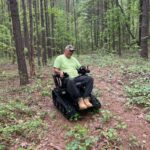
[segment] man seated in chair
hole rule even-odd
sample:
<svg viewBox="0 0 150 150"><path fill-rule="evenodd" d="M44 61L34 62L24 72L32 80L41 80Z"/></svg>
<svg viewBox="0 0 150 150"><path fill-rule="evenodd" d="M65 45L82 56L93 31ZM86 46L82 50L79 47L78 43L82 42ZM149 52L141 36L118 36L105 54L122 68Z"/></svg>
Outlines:
<svg viewBox="0 0 150 150"><path fill-rule="evenodd" d="M82 66L81 65L78 60L74 57L72 56L74 51L75 51L74 47L72 45L68 45L65 47L64 54L57 56L57 57L54 62L53 69L53 70L55 74L59 74L62 79L64 77L64 73L66 73L69 75L69 79L67 81L66 86L66 90L75 102L76 103L78 103L80 111L81 110L86 109L90 107L92 107L92 103L90 101L89 95L91 94L93 87L93 78L89 76L85 75L79 76L77 69L78 69ZM76 83L78 83L80 82L82 86L83 85L85 89L84 88L84 93L82 93L82 97L80 91L76 85Z"/></svg>

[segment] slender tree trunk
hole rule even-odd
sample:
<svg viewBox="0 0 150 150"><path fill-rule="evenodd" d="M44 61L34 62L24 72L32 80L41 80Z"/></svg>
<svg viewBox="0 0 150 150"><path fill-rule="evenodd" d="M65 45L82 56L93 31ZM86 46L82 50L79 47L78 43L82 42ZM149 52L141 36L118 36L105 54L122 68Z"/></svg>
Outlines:
<svg viewBox="0 0 150 150"><path fill-rule="evenodd" d="M42 61L43 65L46 65L47 63L47 59L46 46L46 41L45 37L46 37L45 31L45 27L44 22L45 24L44 20L44 16L43 7L43 0L40 0L41 14L41 20L42 34L42 46L43 50L42 55Z"/></svg>
<svg viewBox="0 0 150 150"><path fill-rule="evenodd" d="M93 22L91 18L91 32L90 30L91 34L91 49L93 52L94 48L94 44L93 33Z"/></svg>
<svg viewBox="0 0 150 150"><path fill-rule="evenodd" d="M52 57L51 47L50 34L50 23L48 11L48 1L46 0L44 0L45 16L46 28L46 41L47 45L48 57Z"/></svg>
<svg viewBox="0 0 150 150"><path fill-rule="evenodd" d="M118 15L118 24L119 22L118 31L118 48L117 52L118 50L118 55L121 56L122 55L121 48L121 30L120 19ZM116 7L119 7L119 2L120 1L116 0Z"/></svg>
<svg viewBox="0 0 150 150"><path fill-rule="evenodd" d="M28 28L27 23L28 25L27 21L26 12L26 5L24 1L25 0L22 0L23 16L23 20L24 34L24 42L25 46L28 50L28 57L30 52L29 39L29 35Z"/></svg>
<svg viewBox="0 0 150 150"><path fill-rule="evenodd" d="M52 56L54 52L54 56L55 54L54 49L55 45L54 35L55 23L55 17L53 12L51 15L51 34L52 38L51 42L52 52ZM51 0L51 8L54 8L55 4L54 0Z"/></svg>
<svg viewBox="0 0 150 150"><path fill-rule="evenodd" d="M23 50L24 50L23 45L22 37L21 33L21 29L20 22L19 18L18 5L16 0L8 0L10 5L11 14L13 27L14 41L15 39L16 50L17 56L18 68L20 79L20 85L24 85L28 83L29 83L27 69L26 65L25 58Z"/></svg>
<svg viewBox="0 0 150 150"><path fill-rule="evenodd" d="M74 14L74 25L75 39L75 46L77 50L77 54L79 54L79 52L78 49L79 51L78 44L78 34L77 21L76 7L76 3L75 5L76 1L74 0L73 0Z"/></svg>
<svg viewBox="0 0 150 150"><path fill-rule="evenodd" d="M39 45L40 41L39 38L40 36L38 28L39 20L38 22L39 18L39 3L38 2L40 1L34 0L34 4L33 2L34 6L35 14L35 26L36 30L35 28L36 32L36 44L37 52L38 66L41 66L41 59L40 61L41 55L41 51Z"/></svg>
<svg viewBox="0 0 150 150"><path fill-rule="evenodd" d="M148 58L148 40L147 38L149 34L149 0L143 0L142 9L142 20L141 35L141 51L140 53L141 57L146 58Z"/></svg>
<svg viewBox="0 0 150 150"><path fill-rule="evenodd" d="M66 23L67 21L66 26L66 32L69 32L70 30L69 23L69 19L70 5L70 0L66 0ZM65 41L68 42L65 44L68 44L69 41Z"/></svg>
<svg viewBox="0 0 150 150"><path fill-rule="evenodd" d="M139 46L141 46L141 34L142 20L142 8L143 0L139 0L139 12L140 10L139 19Z"/></svg>
<svg viewBox="0 0 150 150"><path fill-rule="evenodd" d="M29 0L29 11L30 25L30 54L29 52L30 58L29 56L30 62L29 60L30 66L30 76L35 76L35 69L34 58L34 54L33 39L33 26L32 11L32 0Z"/></svg>

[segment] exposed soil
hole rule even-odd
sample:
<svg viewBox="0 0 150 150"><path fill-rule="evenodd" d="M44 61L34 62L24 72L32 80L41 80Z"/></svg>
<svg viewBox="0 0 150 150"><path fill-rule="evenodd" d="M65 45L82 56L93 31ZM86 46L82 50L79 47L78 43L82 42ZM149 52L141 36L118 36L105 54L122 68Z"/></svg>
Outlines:
<svg viewBox="0 0 150 150"><path fill-rule="evenodd" d="M117 132L120 139L116 144L121 145L123 150L149 150L150 144L150 125L144 118L144 109L135 106L129 107L125 105L127 100L126 96L123 90L124 86L124 83L128 83L128 79L124 78L119 72L117 68L106 68L108 67L102 68L95 67L91 69L91 71L94 78L94 82L95 88L99 90L101 95L100 96L100 100L102 104L101 110L109 110L113 115L112 119L108 122L104 124L101 120L101 112L94 115L90 113L86 114L81 120L75 121L70 121L64 118L60 112L55 108L50 97L41 97L41 107L51 115L46 117L46 121L48 125L48 131L41 141L37 147L37 150L65 150L66 146L69 141L65 136L69 129L79 124L84 126L89 129L91 135L96 136L100 136L100 129L106 131L110 128L113 128L118 122L123 122L127 125L127 129L117 129ZM15 78L3 81L0 81L0 87L6 88L10 87L19 86L19 80L17 76ZM103 138L99 138L99 140L92 146L91 150L100 150L105 145L107 141ZM50 78L49 72L50 68L46 68L44 72L43 79L45 81ZM9 70L17 69L16 66L5 66L4 70ZM7 96L13 97L18 96L11 93L7 93ZM35 99L39 96L37 92L31 99ZM132 137L136 137L136 142Z"/></svg>

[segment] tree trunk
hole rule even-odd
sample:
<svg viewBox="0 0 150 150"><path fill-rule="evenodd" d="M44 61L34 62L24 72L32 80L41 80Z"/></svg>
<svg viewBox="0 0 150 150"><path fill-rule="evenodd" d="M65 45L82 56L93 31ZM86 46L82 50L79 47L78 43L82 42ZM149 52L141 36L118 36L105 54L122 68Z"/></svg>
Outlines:
<svg viewBox="0 0 150 150"><path fill-rule="evenodd" d="M46 37L45 31L44 18L43 5L43 0L40 0L41 14L41 20L42 34L42 46L43 50L42 55L42 61L43 65L46 65L47 63L47 59L46 46L46 41L45 37Z"/></svg>
<svg viewBox="0 0 150 150"><path fill-rule="evenodd" d="M51 42L52 52L52 56L54 54L55 55L54 49L55 45L54 35L55 23L55 17L53 12L51 15L51 34L52 38ZM55 2L54 4L54 0L51 0L51 8L54 8Z"/></svg>
<svg viewBox="0 0 150 150"><path fill-rule="evenodd" d="M24 0L22 0L23 16L23 20L24 34L24 42L25 46L28 50L28 58L29 56L30 51L29 40L29 35L28 28L27 23L28 25L27 21L26 12L26 6Z"/></svg>
<svg viewBox="0 0 150 150"><path fill-rule="evenodd" d="M76 3L75 5L76 1L74 0L73 0L74 14L74 25L75 39L75 46L77 50L77 55L79 55L78 41L78 34L77 21L76 7Z"/></svg>
<svg viewBox="0 0 150 150"><path fill-rule="evenodd" d="M18 68L20 80L20 85L24 85L28 83L29 83L28 78L27 68L26 65L25 58L23 50L24 50L23 45L21 31L20 22L18 9L18 5L16 0L9 0L10 7L12 20L13 27L13 31L15 43L17 56Z"/></svg>
<svg viewBox="0 0 150 150"><path fill-rule="evenodd" d="M46 28L46 44L47 42L46 46L47 44L48 57L52 57L51 46L50 33L50 23L48 11L48 1L46 0L44 0L45 16Z"/></svg>
<svg viewBox="0 0 150 150"><path fill-rule="evenodd" d="M40 34L39 33L38 26L39 20L38 22L39 18L39 5L37 4L39 4L37 0L34 0L34 4L33 2L34 6L35 14L35 26L36 30L35 28L36 32L36 48L37 52L38 66L41 66L41 59L40 61L41 55L41 51L39 46L40 40L39 41Z"/></svg>
<svg viewBox="0 0 150 150"><path fill-rule="evenodd" d="M69 32L70 30L69 23L69 19L70 5L70 0L66 0L66 32ZM65 44L68 44L69 41L65 41L68 42Z"/></svg>
<svg viewBox="0 0 150 150"><path fill-rule="evenodd" d="M34 59L34 55L33 40L33 26L32 11L32 0L29 0L29 9L30 23L30 49L29 58L30 62L29 60L30 66L30 76L35 76L35 68Z"/></svg>
<svg viewBox="0 0 150 150"><path fill-rule="evenodd" d="M141 33L142 19L142 6L143 0L139 0L139 4L140 2L139 7L139 12L140 10L139 19L139 46L141 46Z"/></svg>
<svg viewBox="0 0 150 150"><path fill-rule="evenodd" d="M141 34L141 51L140 53L141 57L146 58L148 58L148 39L145 37L148 37L149 33L149 0L143 0L142 9L142 19Z"/></svg>
<svg viewBox="0 0 150 150"><path fill-rule="evenodd" d="M120 21L120 17L118 15L117 19L118 17L118 24L119 22L118 31L118 50L117 51L119 56L123 55L122 54L121 47L121 28ZM120 1L116 0L116 7L119 7L119 2Z"/></svg>

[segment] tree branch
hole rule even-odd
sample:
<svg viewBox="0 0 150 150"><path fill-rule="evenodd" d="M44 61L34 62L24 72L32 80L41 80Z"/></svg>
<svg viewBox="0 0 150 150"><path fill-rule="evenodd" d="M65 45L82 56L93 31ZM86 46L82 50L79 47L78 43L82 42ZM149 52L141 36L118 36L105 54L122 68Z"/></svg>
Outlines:
<svg viewBox="0 0 150 150"><path fill-rule="evenodd" d="M139 42L132 33L128 24L125 22L125 27L126 25L127 30L133 39L135 39L137 44L139 45ZM121 12L126 19L126 17L123 9L119 3L118 0L117 0L117 4L120 9Z"/></svg>

